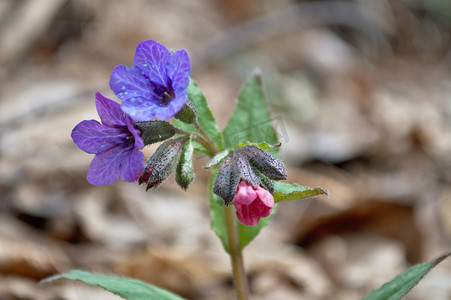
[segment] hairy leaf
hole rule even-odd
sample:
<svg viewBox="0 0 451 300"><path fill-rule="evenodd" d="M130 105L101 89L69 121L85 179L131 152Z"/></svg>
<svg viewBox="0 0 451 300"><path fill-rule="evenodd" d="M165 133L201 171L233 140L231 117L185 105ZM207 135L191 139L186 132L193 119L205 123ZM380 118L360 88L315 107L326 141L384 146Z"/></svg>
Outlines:
<svg viewBox="0 0 451 300"><path fill-rule="evenodd" d="M223 133L225 148L235 148L240 144L246 141L250 143L257 143L278 144L278 137L272 122L269 109L264 95L261 76L258 71L254 73L245 85L238 98L235 109L232 116L226 126ZM269 152L273 155L277 155L279 148L272 148Z"/></svg>
<svg viewBox="0 0 451 300"><path fill-rule="evenodd" d="M273 196L275 202L295 200L303 199L309 197L320 195L328 195L328 191L324 189L319 187L315 188L305 187L307 186L301 186L297 184L291 184L274 181L274 191Z"/></svg>
<svg viewBox="0 0 451 300"><path fill-rule="evenodd" d="M153 299L170 300L182 300L185 299L175 294L163 289L146 283L135 279L114 276L110 276L101 274L96 274L80 270L72 270L66 273L53 276L42 280L41 283L46 283L61 279L78 280L83 282L88 285L95 286L99 286L110 292L119 296L125 299L134 300L149 300Z"/></svg>
<svg viewBox="0 0 451 300"><path fill-rule="evenodd" d="M430 270L446 258L451 255L451 252L448 252L428 262L421 264L416 265L412 267L405 272L401 274L396 277L391 281L385 284L380 288L374 291L363 300L396 300L400 299L410 291Z"/></svg>

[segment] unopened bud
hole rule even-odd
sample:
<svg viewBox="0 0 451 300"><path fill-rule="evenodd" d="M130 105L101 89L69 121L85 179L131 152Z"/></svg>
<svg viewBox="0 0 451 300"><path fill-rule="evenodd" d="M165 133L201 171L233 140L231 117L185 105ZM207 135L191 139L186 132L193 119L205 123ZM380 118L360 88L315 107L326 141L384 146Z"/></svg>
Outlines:
<svg viewBox="0 0 451 300"><path fill-rule="evenodd" d="M283 164L280 160L264 151L253 145L249 145L239 148L239 151L245 155L250 161L252 165L256 167L258 170L271 179L276 180L286 180L287 174L285 168Z"/></svg>
<svg viewBox="0 0 451 300"><path fill-rule="evenodd" d="M147 183L147 190L151 188L155 188L165 180L166 180L176 167L180 159L182 150L184 144L188 138L188 136L185 136L170 140L169 140L160 145L156 151L149 159L146 164L144 172L139 181L139 183Z"/></svg>
<svg viewBox="0 0 451 300"><path fill-rule="evenodd" d="M193 154L194 150L191 137L185 141L185 143L182 150L180 160L177 166L176 175L176 181L182 188L186 190L189 185L194 179L193 158Z"/></svg>
<svg viewBox="0 0 451 300"><path fill-rule="evenodd" d="M248 160L242 153L238 152L234 152L233 155L233 159L234 169L235 173L237 173L240 179L244 179L245 180L253 186L256 187L260 185L261 181L259 177L256 174L254 170Z"/></svg>
<svg viewBox="0 0 451 300"><path fill-rule="evenodd" d="M261 181L245 156L239 152L230 152L230 154L221 162L218 174L213 187L213 192L223 198L226 206L232 201L237 190L240 180L245 180L255 187L260 185Z"/></svg>
<svg viewBox="0 0 451 300"><path fill-rule="evenodd" d="M174 117L188 124L192 124L193 123L196 121L197 115L194 107L190 100L188 100L182 108Z"/></svg>
<svg viewBox="0 0 451 300"><path fill-rule="evenodd" d="M237 173L233 171L234 166L232 157L233 156L229 155L222 161L218 171L218 173L213 186L213 192L219 196L224 200L226 206L231 203L235 194L237 190L240 179Z"/></svg>

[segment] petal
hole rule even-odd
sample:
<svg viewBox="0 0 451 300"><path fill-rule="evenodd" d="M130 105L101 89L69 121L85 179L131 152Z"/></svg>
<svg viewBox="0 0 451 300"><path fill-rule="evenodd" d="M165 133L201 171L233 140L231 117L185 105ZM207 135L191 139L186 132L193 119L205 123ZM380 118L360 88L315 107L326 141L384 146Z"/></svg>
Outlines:
<svg viewBox="0 0 451 300"><path fill-rule="evenodd" d="M133 120L128 116L126 116L126 119L127 127L129 131L133 136L135 138L134 147L140 149L141 149L144 147L144 143L141 137L141 132L135 125L134 127Z"/></svg>
<svg viewBox="0 0 451 300"><path fill-rule="evenodd" d="M104 185L112 183L119 177L120 173L120 167L122 159L123 151L123 147L118 146L110 150L97 154L94 158L91 163L88 171L87 178L88 182L94 185Z"/></svg>
<svg viewBox="0 0 451 300"><path fill-rule="evenodd" d="M104 125L95 120L84 120L75 126L72 131L71 136L75 144L82 150L90 154L97 154L112 148L125 142L130 134L126 128L112 128Z"/></svg>
<svg viewBox="0 0 451 300"><path fill-rule="evenodd" d="M257 200L257 194L252 187L247 182L243 180L244 181L241 181L238 187L238 189L233 199L233 203L236 205L248 205L252 203L256 198Z"/></svg>
<svg viewBox="0 0 451 300"><path fill-rule="evenodd" d="M258 188L254 191L257 193L258 197L263 203L266 206L272 208L274 205L274 200L273 196L270 192L265 189L261 187L256 187Z"/></svg>
<svg viewBox="0 0 451 300"><path fill-rule="evenodd" d="M97 111L101 120L104 125L111 127L115 127L126 126L125 117L125 113L120 109L120 104L102 95L101 93L97 92L95 96L95 100Z"/></svg>
<svg viewBox="0 0 451 300"><path fill-rule="evenodd" d="M159 106L155 103L146 99L139 97L135 97L137 98L133 98L125 100L124 101L121 106L122 110L127 114L135 121L148 121L152 120L155 116L155 111Z"/></svg>
<svg viewBox="0 0 451 300"><path fill-rule="evenodd" d="M260 199L256 199L251 205L249 205L251 212L255 217L262 218L269 216L272 210L272 207L269 207L264 204Z"/></svg>
<svg viewBox="0 0 451 300"><path fill-rule="evenodd" d="M160 97L161 98L156 90L158 88L150 82L148 78L145 74L145 72L134 66L117 65L113 70L110 77L110 87L116 95L118 97L122 100L127 100L139 97L151 101L160 101Z"/></svg>
<svg viewBox="0 0 451 300"><path fill-rule="evenodd" d="M138 44L135 54L134 59L134 63L139 69L143 71L150 80L152 82L164 87L168 88L170 82L168 77L166 73L166 66L171 56L171 52L164 46L158 42L151 40L147 40Z"/></svg>
<svg viewBox="0 0 451 300"><path fill-rule="evenodd" d="M179 92L175 92L175 97L171 99L169 103L165 106L161 106L157 105L155 106L153 111L156 117L161 120L166 120L174 116L182 109L186 102L188 98L188 94L186 90L182 90Z"/></svg>
<svg viewBox="0 0 451 300"><path fill-rule="evenodd" d="M259 220L259 218L253 215L248 205L236 205L236 214L239 221L244 224L250 226L254 226L258 224Z"/></svg>
<svg viewBox="0 0 451 300"><path fill-rule="evenodd" d="M145 165L144 160L144 156L142 152L135 148L129 151L127 155L124 154L122 159L121 166L121 179L129 182L133 182L139 179L142 174L144 170Z"/></svg>
<svg viewBox="0 0 451 300"><path fill-rule="evenodd" d="M167 67L167 73L172 82L172 87L175 92L179 91L184 90L188 87L189 83L189 78L191 66L190 65L190 60L187 52L184 48L179 50L176 50L169 60Z"/></svg>

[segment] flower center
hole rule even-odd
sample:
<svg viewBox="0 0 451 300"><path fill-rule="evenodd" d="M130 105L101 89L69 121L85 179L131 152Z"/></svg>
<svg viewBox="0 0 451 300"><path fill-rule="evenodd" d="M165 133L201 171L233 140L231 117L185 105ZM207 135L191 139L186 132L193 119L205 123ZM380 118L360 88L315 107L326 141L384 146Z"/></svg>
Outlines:
<svg viewBox="0 0 451 300"><path fill-rule="evenodd" d="M174 97L175 96L174 92L172 88L171 88L168 90L164 91L160 98L160 102L159 105L162 106L167 106Z"/></svg>

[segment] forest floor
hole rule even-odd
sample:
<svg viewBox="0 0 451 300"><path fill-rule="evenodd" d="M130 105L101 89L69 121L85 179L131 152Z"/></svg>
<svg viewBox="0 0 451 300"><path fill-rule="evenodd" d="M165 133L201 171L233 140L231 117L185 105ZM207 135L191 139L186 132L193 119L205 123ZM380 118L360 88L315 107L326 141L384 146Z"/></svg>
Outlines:
<svg viewBox="0 0 451 300"><path fill-rule="evenodd" d="M135 183L118 182L97 188L86 181L86 173L92 157L78 149L70 137L71 129L83 119L97 119L94 102L96 90L116 100L108 85L110 71L118 64L131 65L136 44L145 39L157 40L171 48L186 48L191 55L193 78L204 92L220 127L224 128L244 81L258 66L262 71L268 99L282 146L280 154L288 169L288 181L329 190L331 196L281 203L270 224L243 253L253 299L359 299L414 264L432 259L451 248L451 52L450 48L451 10L446 1L267 1L231 1L59 0L25 1L5 0L0 3L0 300L48 299L120 299L101 289L67 281L37 285L45 277L74 269L133 277L164 287L189 299L234 299L229 259L210 227L207 186L209 173L202 168L209 162L204 155L195 159L196 179L185 193L171 178L156 190L146 190ZM451 262L443 261L405 299L451 299ZM155 149L150 146L144 153L148 158Z"/></svg>

